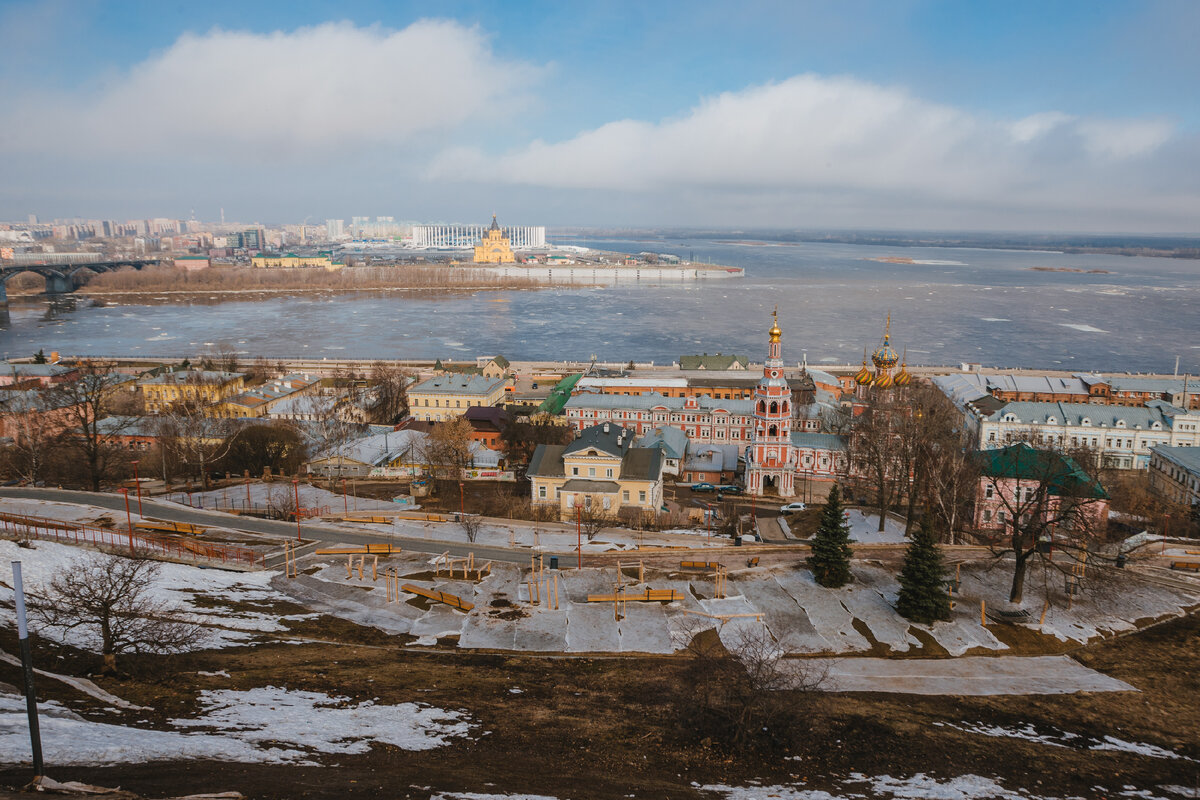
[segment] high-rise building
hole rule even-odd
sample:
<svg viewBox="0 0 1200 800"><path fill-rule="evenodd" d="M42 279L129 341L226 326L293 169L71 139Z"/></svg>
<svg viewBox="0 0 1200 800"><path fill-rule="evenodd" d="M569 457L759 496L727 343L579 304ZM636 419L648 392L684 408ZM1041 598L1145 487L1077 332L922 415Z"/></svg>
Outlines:
<svg viewBox="0 0 1200 800"><path fill-rule="evenodd" d="M38 224L38 218L36 214L28 214L28 224L33 225Z"/></svg>
<svg viewBox="0 0 1200 800"><path fill-rule="evenodd" d="M242 235L242 247L251 250L264 250L267 246L265 232L263 228L259 227L245 230Z"/></svg>
<svg viewBox="0 0 1200 800"><path fill-rule="evenodd" d="M340 219L328 219L325 221L326 227L326 233L328 241L333 241L341 239L345 234L344 220Z"/></svg>

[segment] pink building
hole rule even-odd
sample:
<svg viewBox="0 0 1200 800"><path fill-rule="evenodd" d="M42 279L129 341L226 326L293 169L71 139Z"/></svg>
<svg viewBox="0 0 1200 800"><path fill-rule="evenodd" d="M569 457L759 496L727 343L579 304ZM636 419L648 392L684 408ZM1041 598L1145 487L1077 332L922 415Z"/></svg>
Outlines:
<svg viewBox="0 0 1200 800"><path fill-rule="evenodd" d="M975 503L974 521L977 531L999 535L1014 528L1014 519L1027 520L1032 515L1037 516L1036 525L1022 525L1026 530L1039 529L1051 533L1078 530L1089 536L1100 533L1107 521L1108 497L1103 487L1071 458L1054 451L1036 449L1023 441L1005 448L979 452L982 470Z"/></svg>

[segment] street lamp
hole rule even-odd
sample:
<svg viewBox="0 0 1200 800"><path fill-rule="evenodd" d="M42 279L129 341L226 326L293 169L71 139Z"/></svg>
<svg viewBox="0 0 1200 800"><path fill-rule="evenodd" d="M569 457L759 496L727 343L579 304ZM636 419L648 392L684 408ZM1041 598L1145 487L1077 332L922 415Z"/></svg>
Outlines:
<svg viewBox="0 0 1200 800"><path fill-rule="evenodd" d="M124 497L127 516L127 529L128 533L130 550L132 555L136 555L136 550L134 544L133 528L131 518L129 501L127 488L122 487L120 490Z"/></svg>
<svg viewBox="0 0 1200 800"><path fill-rule="evenodd" d="M348 502L346 490L346 486L347 482L345 477L342 477L341 481L343 486L344 511L348 516Z"/></svg>
<svg viewBox="0 0 1200 800"><path fill-rule="evenodd" d="M300 506L298 492L298 478L294 478L293 481L295 496L295 512L297 528L297 541L301 541L300 512Z"/></svg>
<svg viewBox="0 0 1200 800"><path fill-rule="evenodd" d="M140 480L138 476L138 467L140 460L136 459L131 462L134 470L139 512L139 516L143 516L140 488Z"/></svg>

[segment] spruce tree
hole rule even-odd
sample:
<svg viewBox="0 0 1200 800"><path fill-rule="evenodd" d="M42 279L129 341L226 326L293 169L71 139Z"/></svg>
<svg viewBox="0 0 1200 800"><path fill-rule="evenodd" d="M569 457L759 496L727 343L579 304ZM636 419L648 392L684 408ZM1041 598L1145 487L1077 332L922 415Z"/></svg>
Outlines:
<svg viewBox="0 0 1200 800"><path fill-rule="evenodd" d="M950 619L950 599L946 590L947 576L941 549L934 536L927 517L921 523L914 535L905 555L904 565L899 576L900 590L896 609L905 618L923 624L930 624L938 620Z"/></svg>
<svg viewBox="0 0 1200 800"><path fill-rule="evenodd" d="M838 486L836 482L831 489L823 509L819 528L812 541L808 564L817 583L828 588L836 588L844 585L851 580L850 565L851 554L849 526L845 519Z"/></svg>

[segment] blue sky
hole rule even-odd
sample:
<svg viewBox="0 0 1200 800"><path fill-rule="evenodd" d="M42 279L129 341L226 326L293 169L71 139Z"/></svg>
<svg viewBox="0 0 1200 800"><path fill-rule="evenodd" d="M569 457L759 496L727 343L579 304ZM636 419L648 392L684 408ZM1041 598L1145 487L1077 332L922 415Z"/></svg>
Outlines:
<svg viewBox="0 0 1200 800"><path fill-rule="evenodd" d="M425 220L471 220L495 208L531 224L894 227L1197 232L1200 207L1197 82L1200 4L1188 2L936 2L714 3L80 2L0 2L0 101L26 123L0 137L0 155L14 168L0 189L0 218L47 217L217 216L269 221L376 213Z"/></svg>

